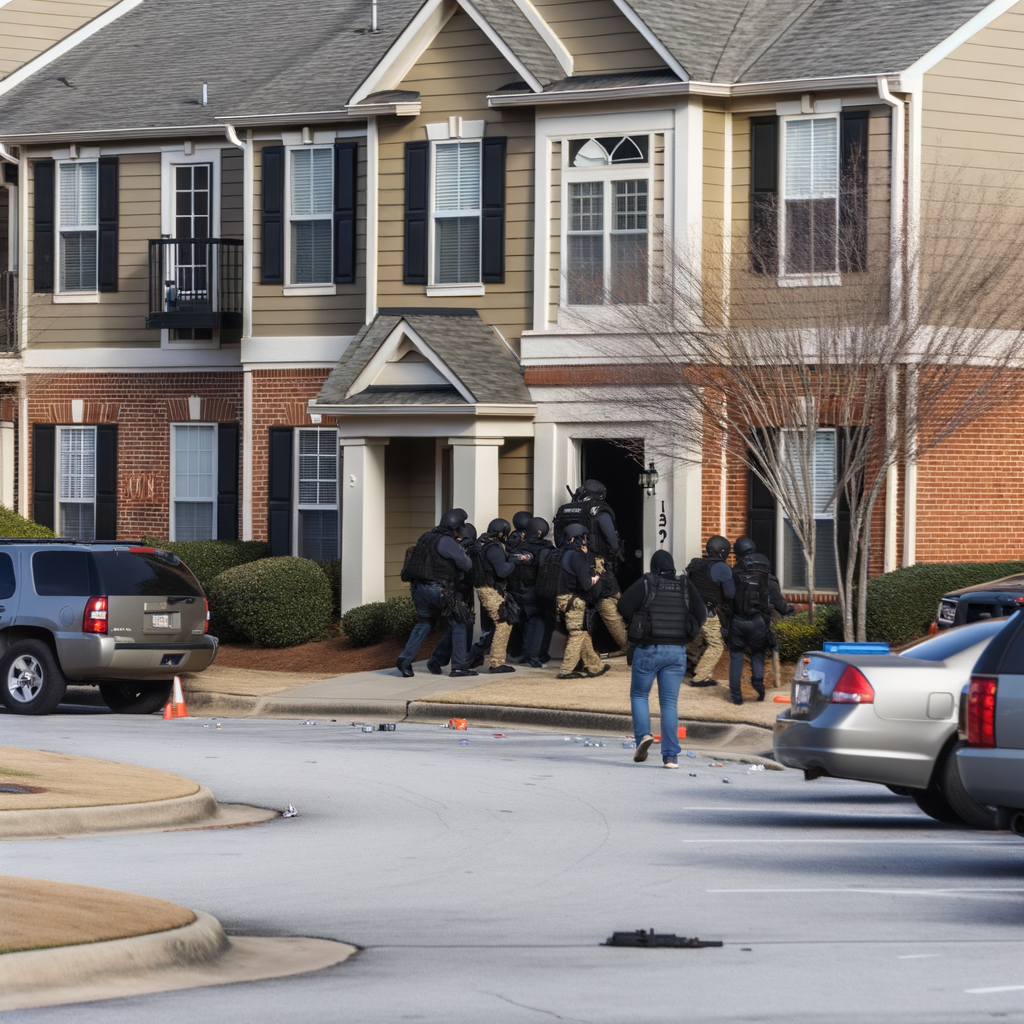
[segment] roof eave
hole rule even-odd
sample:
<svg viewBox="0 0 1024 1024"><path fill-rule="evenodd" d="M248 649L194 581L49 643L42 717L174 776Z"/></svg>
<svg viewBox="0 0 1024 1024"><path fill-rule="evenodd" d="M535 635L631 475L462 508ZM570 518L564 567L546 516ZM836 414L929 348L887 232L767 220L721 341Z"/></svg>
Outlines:
<svg viewBox="0 0 1024 1024"><path fill-rule="evenodd" d="M222 137L224 133L224 126L217 124L198 125L150 126L140 128L112 127L108 129L82 130L25 134L12 134L0 133L0 142L17 145L39 145L51 143L63 144L85 142L100 142L116 139L185 138L201 136Z"/></svg>
<svg viewBox="0 0 1024 1024"><path fill-rule="evenodd" d="M325 415L341 416L362 415L417 415L448 414L482 416L534 417L537 411L537 404L513 404L481 403L457 405L422 405L388 404L361 405L352 403L342 404L321 403L311 399L308 403L309 410Z"/></svg>
<svg viewBox="0 0 1024 1024"><path fill-rule="evenodd" d="M232 116L218 116L217 121L237 127L253 127L280 124L319 124L343 121L365 120L368 116L391 115L406 117L416 117L421 111L421 104L418 100L393 103L362 103L328 111L297 111L266 114L251 114Z"/></svg>

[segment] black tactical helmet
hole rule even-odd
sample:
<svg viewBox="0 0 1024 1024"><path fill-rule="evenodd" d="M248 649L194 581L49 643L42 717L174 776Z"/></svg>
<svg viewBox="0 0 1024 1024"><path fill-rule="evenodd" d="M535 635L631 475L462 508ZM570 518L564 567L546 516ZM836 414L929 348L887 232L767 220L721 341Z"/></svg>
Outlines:
<svg viewBox="0 0 1024 1024"><path fill-rule="evenodd" d="M513 517L512 524L515 530L520 531L526 531L532 518L532 513L525 511L518 511Z"/></svg>
<svg viewBox="0 0 1024 1024"><path fill-rule="evenodd" d="M550 530L549 524L544 518L536 517L530 520L526 532L530 535L538 534L540 538L546 537Z"/></svg>
<svg viewBox="0 0 1024 1024"><path fill-rule="evenodd" d="M725 537L718 535L714 535L708 539L706 546L706 551L709 556L714 558L723 559L727 558L731 550L731 544Z"/></svg>
<svg viewBox="0 0 1024 1024"><path fill-rule="evenodd" d="M757 549L754 541L750 537L742 536L736 540L733 548L737 558L741 558L748 554L755 553Z"/></svg>
<svg viewBox="0 0 1024 1024"><path fill-rule="evenodd" d="M478 535L475 526L471 523L466 522L459 529L459 539L468 542L472 542L476 540Z"/></svg>
<svg viewBox="0 0 1024 1024"><path fill-rule="evenodd" d="M491 521L488 526L488 534L495 536L507 537L511 530L511 526L506 519L498 518Z"/></svg>
<svg viewBox="0 0 1024 1024"><path fill-rule="evenodd" d="M455 530L460 529L467 519L467 513L462 508L456 508L445 512L440 519L439 526L446 529Z"/></svg>
<svg viewBox="0 0 1024 1024"><path fill-rule="evenodd" d="M587 479L583 485L583 491L587 497L602 499L606 498L607 489L603 483L595 479Z"/></svg>
<svg viewBox="0 0 1024 1024"><path fill-rule="evenodd" d="M587 533L586 529L581 523L570 523L565 529L563 533L563 540L570 543L577 538L587 538Z"/></svg>

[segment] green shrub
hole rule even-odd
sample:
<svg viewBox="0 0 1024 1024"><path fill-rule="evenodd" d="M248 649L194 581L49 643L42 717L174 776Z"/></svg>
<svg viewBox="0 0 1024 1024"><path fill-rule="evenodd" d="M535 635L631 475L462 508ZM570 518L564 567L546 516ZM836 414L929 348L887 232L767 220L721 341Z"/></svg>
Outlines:
<svg viewBox="0 0 1024 1024"><path fill-rule="evenodd" d="M787 661L796 660L805 651L821 649L825 640L841 640L843 636L841 610L839 605L816 606L816 621L812 626L808 621L808 614L803 612L778 620L773 626L778 638L778 646L780 658Z"/></svg>
<svg viewBox="0 0 1024 1024"><path fill-rule="evenodd" d="M1024 561L992 563L921 564L896 570L869 580L868 588L866 633L869 640L886 641L893 645L902 645L925 634L930 623L936 619L939 602L943 594L1010 575L1024 572Z"/></svg>
<svg viewBox="0 0 1024 1024"><path fill-rule="evenodd" d="M417 622L417 615L411 596L403 595L381 602L373 602L349 610L341 619L342 630L355 646L366 646L379 643L389 638L406 636Z"/></svg>
<svg viewBox="0 0 1024 1024"><path fill-rule="evenodd" d="M291 647L322 636L331 617L331 594L325 574L316 562L295 557L280 557L263 559L229 568L214 579L207 589L211 612L211 631L223 639L239 639L268 647Z"/></svg>
<svg viewBox="0 0 1024 1024"><path fill-rule="evenodd" d="M340 593L341 571L341 561L339 557L338 559L317 562L327 578L332 597L332 618L338 618L340 614Z"/></svg>
<svg viewBox="0 0 1024 1024"><path fill-rule="evenodd" d="M0 504L0 537L23 538L51 538L57 535L48 528L23 517L16 512Z"/></svg>
<svg viewBox="0 0 1024 1024"><path fill-rule="evenodd" d="M180 542L171 542L152 537L143 537L143 544L176 553L196 577L205 591L217 576L230 568L268 558L269 546L266 542L215 540Z"/></svg>

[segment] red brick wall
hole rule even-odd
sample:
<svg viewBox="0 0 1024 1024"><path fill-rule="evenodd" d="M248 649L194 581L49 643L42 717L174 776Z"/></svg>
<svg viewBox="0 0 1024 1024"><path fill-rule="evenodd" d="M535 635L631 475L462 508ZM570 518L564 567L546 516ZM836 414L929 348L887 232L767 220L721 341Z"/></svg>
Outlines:
<svg viewBox="0 0 1024 1024"><path fill-rule="evenodd" d="M76 373L31 375L28 379L29 446L33 423L72 425L72 400L84 400L83 424L118 424L118 459L117 534L120 539L136 539L147 534L165 538L169 535L170 479L170 423L189 421L187 397L198 394L203 400L201 418L207 422L240 422L242 418L242 372L178 372L172 373Z"/></svg>

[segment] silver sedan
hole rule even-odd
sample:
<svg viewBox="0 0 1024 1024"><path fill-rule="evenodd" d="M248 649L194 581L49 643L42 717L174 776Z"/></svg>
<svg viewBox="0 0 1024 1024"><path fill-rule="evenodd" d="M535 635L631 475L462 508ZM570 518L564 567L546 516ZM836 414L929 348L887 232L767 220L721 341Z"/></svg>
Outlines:
<svg viewBox="0 0 1024 1024"><path fill-rule="evenodd" d="M962 689L969 681L972 668L992 637L1004 627L1006 619L990 619L955 628L923 641L895 655L859 655L810 652L800 659L793 677L790 708L778 716L774 729L774 757L786 766L803 770L808 779L824 776L879 783L913 798L923 812L941 821L992 829L995 824L994 810L973 800L962 785L957 764L959 703Z"/></svg>

